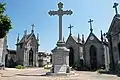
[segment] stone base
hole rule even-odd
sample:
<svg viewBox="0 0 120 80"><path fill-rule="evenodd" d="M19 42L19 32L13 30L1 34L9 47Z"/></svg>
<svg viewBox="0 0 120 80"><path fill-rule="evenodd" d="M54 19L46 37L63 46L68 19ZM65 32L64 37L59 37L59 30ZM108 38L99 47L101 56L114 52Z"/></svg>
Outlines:
<svg viewBox="0 0 120 80"><path fill-rule="evenodd" d="M72 71L69 73L54 73L50 72L46 73L46 76L66 76L75 75L75 73L76 72Z"/></svg>
<svg viewBox="0 0 120 80"><path fill-rule="evenodd" d="M69 48L68 50L65 46L65 42L63 42L61 41L60 43L60 40L57 44L57 48L56 46L52 51L53 55L52 56L52 71L50 72L54 72L56 74L66 74L68 70L69 66Z"/></svg>

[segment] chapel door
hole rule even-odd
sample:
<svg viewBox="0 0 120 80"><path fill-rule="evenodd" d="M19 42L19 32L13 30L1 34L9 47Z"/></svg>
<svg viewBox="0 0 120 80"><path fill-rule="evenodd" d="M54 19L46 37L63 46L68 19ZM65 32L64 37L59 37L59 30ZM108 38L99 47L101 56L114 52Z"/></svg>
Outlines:
<svg viewBox="0 0 120 80"><path fill-rule="evenodd" d="M91 70L96 70L97 68L97 54L96 47L92 45L90 48L90 60Z"/></svg>
<svg viewBox="0 0 120 80"><path fill-rule="evenodd" d="M33 51L34 50L30 49L29 54L29 66L33 66Z"/></svg>
<svg viewBox="0 0 120 80"><path fill-rule="evenodd" d="M69 56L69 66L73 67L74 65L74 51L72 47L68 48L70 49Z"/></svg>

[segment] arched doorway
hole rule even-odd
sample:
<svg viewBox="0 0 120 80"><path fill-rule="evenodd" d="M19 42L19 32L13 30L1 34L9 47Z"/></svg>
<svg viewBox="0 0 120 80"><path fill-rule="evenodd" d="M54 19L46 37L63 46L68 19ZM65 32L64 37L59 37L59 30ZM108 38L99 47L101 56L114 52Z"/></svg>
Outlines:
<svg viewBox="0 0 120 80"><path fill-rule="evenodd" d="M72 47L68 48L70 49L69 56L69 66L73 67L74 65L74 51Z"/></svg>
<svg viewBox="0 0 120 80"><path fill-rule="evenodd" d="M30 49L29 54L29 66L33 66L33 51L34 50Z"/></svg>
<svg viewBox="0 0 120 80"><path fill-rule="evenodd" d="M97 52L96 47L92 45L90 48L90 60L91 70L96 70L97 68Z"/></svg>
<svg viewBox="0 0 120 80"><path fill-rule="evenodd" d="M119 57L119 61L120 59L120 42L118 45Z"/></svg>

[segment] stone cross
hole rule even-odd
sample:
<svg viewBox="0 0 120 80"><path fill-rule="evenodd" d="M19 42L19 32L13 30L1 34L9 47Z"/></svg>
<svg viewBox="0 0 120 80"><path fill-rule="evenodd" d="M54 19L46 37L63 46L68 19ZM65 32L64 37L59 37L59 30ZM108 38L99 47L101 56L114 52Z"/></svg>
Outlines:
<svg viewBox="0 0 120 80"><path fill-rule="evenodd" d="M30 25L32 26L32 34L34 31L35 24Z"/></svg>
<svg viewBox="0 0 120 80"><path fill-rule="evenodd" d="M56 11L50 11L47 13L51 16L54 15L52 16L57 15L59 16L59 41L62 41L62 16L65 15L71 15L73 12L70 10L63 11L62 7L63 9L63 3L59 2L58 5L58 10Z"/></svg>
<svg viewBox="0 0 120 80"><path fill-rule="evenodd" d="M117 8L118 4L119 3L114 3L113 9L114 7L115 9L116 14L118 14Z"/></svg>
<svg viewBox="0 0 120 80"><path fill-rule="evenodd" d="M72 35L71 30L73 26L71 26L71 23L69 27L68 27L70 30L70 35Z"/></svg>
<svg viewBox="0 0 120 80"><path fill-rule="evenodd" d="M89 19L88 23L90 23L90 31L92 32L93 31L92 26L92 24L93 20L91 19Z"/></svg>

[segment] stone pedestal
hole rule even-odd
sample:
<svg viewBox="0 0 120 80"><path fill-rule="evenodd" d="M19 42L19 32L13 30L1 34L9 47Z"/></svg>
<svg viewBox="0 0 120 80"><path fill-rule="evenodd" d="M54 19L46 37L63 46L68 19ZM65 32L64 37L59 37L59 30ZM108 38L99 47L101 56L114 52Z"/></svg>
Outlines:
<svg viewBox="0 0 120 80"><path fill-rule="evenodd" d="M52 64L53 66L51 70L53 70L50 72L55 73L67 73L68 71L66 70L69 70L69 48L68 50L65 46L65 42L61 42L63 41L57 43L57 47L56 48L52 50L53 55L52 56Z"/></svg>

